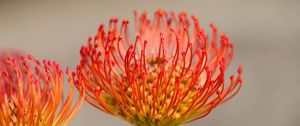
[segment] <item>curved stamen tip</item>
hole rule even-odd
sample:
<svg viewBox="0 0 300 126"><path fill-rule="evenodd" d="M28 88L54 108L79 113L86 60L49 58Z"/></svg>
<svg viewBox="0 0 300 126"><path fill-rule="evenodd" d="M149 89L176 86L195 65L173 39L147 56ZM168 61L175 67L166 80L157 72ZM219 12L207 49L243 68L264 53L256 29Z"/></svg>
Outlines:
<svg viewBox="0 0 300 126"><path fill-rule="evenodd" d="M243 69L243 67L241 66L239 66L238 71L238 73L242 73Z"/></svg>

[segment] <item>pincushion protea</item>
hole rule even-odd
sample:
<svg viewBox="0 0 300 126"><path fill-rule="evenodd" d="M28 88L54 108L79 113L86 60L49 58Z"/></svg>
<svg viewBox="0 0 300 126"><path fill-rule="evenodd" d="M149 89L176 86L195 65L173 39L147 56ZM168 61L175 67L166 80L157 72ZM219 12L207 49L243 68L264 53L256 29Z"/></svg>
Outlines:
<svg viewBox="0 0 300 126"><path fill-rule="evenodd" d="M84 99L80 96L72 108L75 86L75 73L72 73L68 67L67 72L69 76L69 81L70 87L67 98L65 100L63 95L64 85L64 75L58 63L45 60L41 63L32 56L30 54L27 58L12 51L7 52L2 52L0 55L0 126L36 126L67 125L78 111L83 103ZM76 82L76 85L79 90L81 95L85 97L84 85L80 82Z"/></svg>
<svg viewBox="0 0 300 126"><path fill-rule="evenodd" d="M108 31L105 31L104 25L101 25L98 32L94 38L90 37L86 46L82 46L81 53L82 58L80 63L77 68L77 74L79 78L82 78L86 87L86 101L95 107L105 112L121 118L135 125L142 126L172 126L190 122L202 118L211 112L214 108L230 99L239 92L242 82L241 77L242 67L238 67L238 77L231 76L229 85L225 85L224 80L225 69L226 69L233 57L233 45L225 34L222 32L219 39L215 25L211 24L212 36L210 40L203 30L199 25L198 19L194 16L189 17L186 13L182 12L177 16L172 12L168 13L162 10L157 10L152 21L147 18L147 12L139 16L135 11L135 25L136 37L135 41L131 41L129 34L129 21L123 20L119 28L118 23L118 19L111 19L109 25ZM220 46L216 43L220 40Z"/></svg>

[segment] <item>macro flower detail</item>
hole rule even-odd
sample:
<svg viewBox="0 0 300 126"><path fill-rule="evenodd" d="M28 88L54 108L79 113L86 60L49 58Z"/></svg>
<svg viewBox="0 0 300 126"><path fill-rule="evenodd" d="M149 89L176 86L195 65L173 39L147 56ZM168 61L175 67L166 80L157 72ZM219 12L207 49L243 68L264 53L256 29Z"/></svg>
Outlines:
<svg viewBox="0 0 300 126"><path fill-rule="evenodd" d="M29 55L28 58L12 51L1 52L0 57L0 126L50 126L67 125L79 110L84 100L81 96L85 96L84 86L81 81L75 81L75 73L68 68L66 73L70 76L68 80L69 84L68 94L64 93L65 82L64 81L64 74L59 65L55 62L45 60L41 62L35 59L33 56ZM74 99L75 88L78 88L80 94L77 99Z"/></svg>
<svg viewBox="0 0 300 126"><path fill-rule="evenodd" d="M194 16L190 16L186 13L182 12L177 15L173 12L167 12L163 10L156 10L153 20L149 20L146 12L139 14L135 11L135 40L129 35L130 29L128 20L123 20L119 25L117 17L110 20L107 32L104 25L100 26L95 37L89 37L87 46L82 46L80 53L82 57L81 61L77 68L78 79L82 79L86 88L86 101L98 109L127 121L134 125L141 126L173 126L191 122L204 117L210 113L214 108L222 104L230 99L238 93L242 84L241 73L242 75L242 67L238 67L238 75L230 77L228 84L225 84L225 71L232 59L234 52L234 48L232 44L224 33L219 34L217 29L212 23L210 26L212 33L210 38L200 26L198 19Z"/></svg>

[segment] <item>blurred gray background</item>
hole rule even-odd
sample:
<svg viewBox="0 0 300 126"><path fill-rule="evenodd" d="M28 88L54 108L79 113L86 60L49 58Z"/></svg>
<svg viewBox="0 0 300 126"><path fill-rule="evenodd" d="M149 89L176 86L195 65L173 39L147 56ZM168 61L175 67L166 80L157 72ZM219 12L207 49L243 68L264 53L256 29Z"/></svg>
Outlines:
<svg viewBox="0 0 300 126"><path fill-rule="evenodd" d="M232 100L214 110L210 115L203 119L186 125L187 126L296 126L300 126L300 49L300 18L299 14L300 10L300 2L296 0L232 0L222 1L218 0L170 1L163 1L155 0L151 2L147 1L87 1L62 0L56 1L49 1L39 0L35 1L23 0L0 0L0 48L12 48L19 49L34 55L39 59L48 58L46 59L57 60L64 68L68 65L74 69L80 58L79 53L80 46L86 43L88 36L95 34L100 23L108 23L109 18L114 17L133 19L132 11L135 9L139 11L145 10L152 14L155 9L160 8L167 10L173 10L178 12L182 10L199 17L200 22L203 27L208 28L209 22L214 22L220 31L225 31L235 45L235 56L227 75L232 74L236 72L237 65L242 64L244 68L244 85L240 93ZM85 104L81 110L72 122L70 126L82 126L87 125L94 126L98 125L109 126L129 126L126 122L105 114Z"/></svg>

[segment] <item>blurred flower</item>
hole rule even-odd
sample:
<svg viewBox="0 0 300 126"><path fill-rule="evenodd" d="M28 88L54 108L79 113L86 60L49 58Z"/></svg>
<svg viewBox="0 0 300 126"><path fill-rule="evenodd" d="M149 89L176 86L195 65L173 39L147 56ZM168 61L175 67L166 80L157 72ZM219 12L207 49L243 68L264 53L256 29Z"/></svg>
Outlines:
<svg viewBox="0 0 300 126"><path fill-rule="evenodd" d="M212 36L208 41L208 36L200 26L197 17L193 16L189 17L185 12L179 13L177 17L173 12L168 13L162 10L157 10L152 21L147 18L146 11L139 16L135 11L135 24L136 38L134 42L130 39L128 21L124 19L120 27L118 25L118 19L111 19L109 25L108 31L105 31L104 25L100 26L98 32L94 38L90 37L86 46L82 46L81 51L82 58L80 63L77 68L77 74L79 78L82 78L86 87L86 101L95 107L105 112L121 118L135 125L144 126L172 126L190 122L202 118L211 112L214 108L230 99L240 91L242 81L241 79L242 67L239 67L237 77L231 76L228 86L224 82L224 73L233 56L233 45L225 34L222 32L219 39L215 25L211 24Z"/></svg>
<svg viewBox="0 0 300 126"><path fill-rule="evenodd" d="M45 60L41 63L32 56L28 55L28 59L16 52L10 51L6 52L1 52L0 57L0 126L34 126L67 125L72 118L73 118L80 108L84 100L80 95L74 106L72 108L75 84L79 90L81 95L85 96L84 86L79 82L74 82L75 73L72 73L68 67L67 72L69 76L69 82L70 86L68 94L65 100L63 92L64 88L64 75L59 65L55 61L53 62Z"/></svg>

